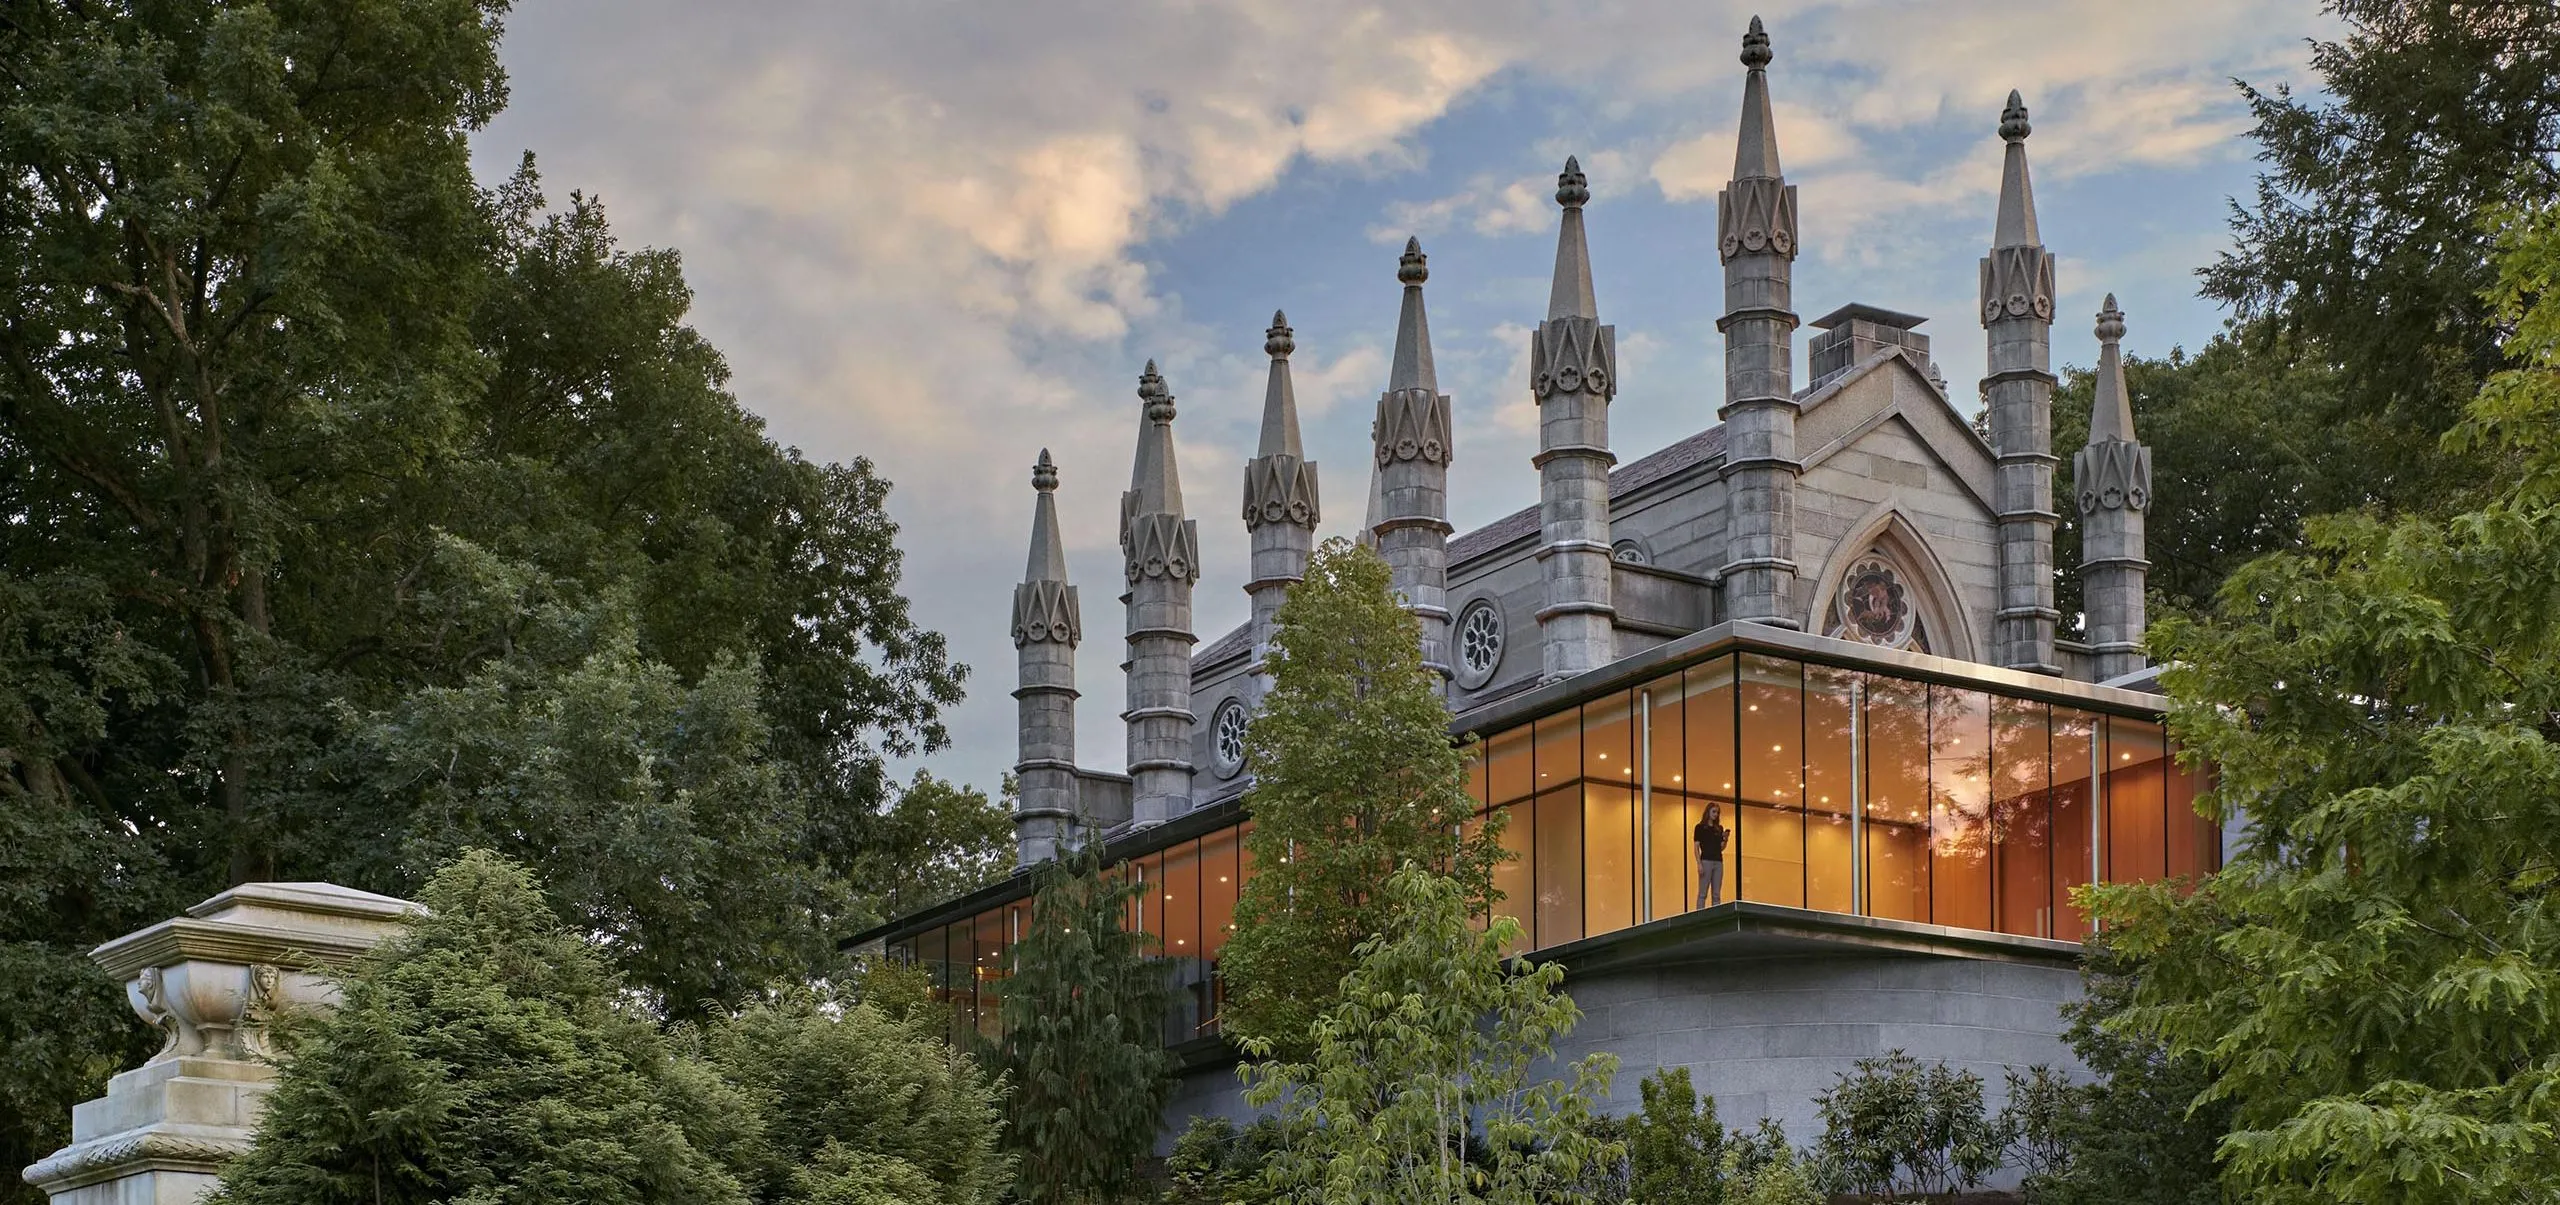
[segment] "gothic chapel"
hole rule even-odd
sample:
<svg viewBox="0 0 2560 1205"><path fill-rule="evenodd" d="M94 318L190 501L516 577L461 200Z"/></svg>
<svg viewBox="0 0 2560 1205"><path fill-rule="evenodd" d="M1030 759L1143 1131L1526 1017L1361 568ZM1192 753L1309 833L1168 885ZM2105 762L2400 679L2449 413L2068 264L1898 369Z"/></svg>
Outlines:
<svg viewBox="0 0 2560 1205"><path fill-rule="evenodd" d="M1503 909L1523 921L1526 949L1563 961L1585 1019L1559 1056L1611 1049L1622 1059L1611 1108L1633 1109L1638 1081L1657 1066L1687 1065L1734 1125L1771 1115L1801 1143L1817 1135L1812 1099L1856 1060L1895 1049L1976 1069L1997 1088L2003 1066L2072 1065L2056 1006L2078 990L2076 885L2200 874L2219 867L2222 835L2190 806L2199 782L2176 762L2142 651L2149 454L2134 430L2117 348L2126 326L2111 297L2095 319L2096 390L2087 446L2073 450L2077 498L2055 499L2051 427L2055 254L2041 243L2028 163L2029 112L2014 91L1998 120L2003 178L1979 277L1988 441L1950 397L1919 316L1849 301L1815 319L1797 372L1799 214L1770 110L1772 43L1756 17L1742 43L1743 95L1732 178L1716 199L1726 361L1722 407L1695 435L1624 460L1608 436L1619 363L1585 246L1586 179L1573 159L1563 166L1552 294L1529 351L1539 415L1538 504L1471 531L1454 531L1446 504L1459 436L1434 371L1422 248L1408 241L1395 272L1403 294L1390 370L1375 410L1364 536L1388 562L1471 755L1478 806L1509 813ZM1139 378L1134 469L1120 511L1128 702L1124 769L1077 765L1075 648L1087 636L1053 501L1060 467L1039 456L1028 564L1011 613L1019 660L1018 848L1026 867L1100 835L1149 884L1138 919L1160 941L1183 991L1165 1032L1187 1069L1165 1133L1199 1113L1242 1114L1229 1050L1217 1034L1217 957L1246 877L1244 726L1268 683L1256 673L1281 600L1306 569L1320 515L1318 466L1305 458L1291 386L1292 329L1275 314L1259 447L1243 471L1241 522L1250 545L1249 622L1203 640L1192 624L1201 531L1175 462L1175 396L1151 362ZM1024 875L852 938L927 966L958 1027L994 1028L1004 952L1028 918ZM2053 538L2060 504L2081 516L2086 642L2058 639ZM1703 882L1692 833L1707 815L1726 831L1719 882Z"/></svg>

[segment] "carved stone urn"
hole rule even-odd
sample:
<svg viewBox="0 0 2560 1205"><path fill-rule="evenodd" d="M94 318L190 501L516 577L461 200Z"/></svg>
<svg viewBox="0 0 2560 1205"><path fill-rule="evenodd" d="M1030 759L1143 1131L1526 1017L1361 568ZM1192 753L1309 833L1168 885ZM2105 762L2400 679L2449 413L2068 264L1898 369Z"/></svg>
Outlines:
<svg viewBox="0 0 2560 1205"><path fill-rule="evenodd" d="M165 1035L162 1047L143 1067L114 1076L105 1095L73 1108L73 1143L23 1171L24 1179L46 1192L56 1205L185 1205L210 1192L223 1163L249 1147L265 1095L272 1090L275 1065L266 1037L269 1022L288 1009L333 1007L338 996L330 974L393 932L402 918L421 909L408 901L324 883L257 883L227 890L175 917L101 945L90 956L111 974L125 980L127 998L144 1024Z"/></svg>

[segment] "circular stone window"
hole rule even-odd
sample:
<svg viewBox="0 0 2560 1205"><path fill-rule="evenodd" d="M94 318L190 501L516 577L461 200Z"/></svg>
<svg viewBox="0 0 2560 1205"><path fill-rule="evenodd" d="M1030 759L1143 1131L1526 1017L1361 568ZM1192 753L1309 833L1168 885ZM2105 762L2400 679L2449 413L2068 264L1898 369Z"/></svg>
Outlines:
<svg viewBox="0 0 2560 1205"><path fill-rule="evenodd" d="M1650 564L1650 556L1643 544L1635 539L1623 539L1616 542L1612 550L1612 558L1615 562L1643 565Z"/></svg>
<svg viewBox="0 0 2560 1205"><path fill-rule="evenodd" d="M1212 749L1214 768L1220 778L1232 778L1242 770L1246 759L1246 734L1248 718L1244 707L1239 700L1230 699L1220 706L1212 721Z"/></svg>
<svg viewBox="0 0 2560 1205"><path fill-rule="evenodd" d="M1461 615L1456 628L1457 676L1458 684L1468 689L1480 688L1489 681L1500 664L1504 645L1501 613L1491 600L1479 600L1468 607Z"/></svg>

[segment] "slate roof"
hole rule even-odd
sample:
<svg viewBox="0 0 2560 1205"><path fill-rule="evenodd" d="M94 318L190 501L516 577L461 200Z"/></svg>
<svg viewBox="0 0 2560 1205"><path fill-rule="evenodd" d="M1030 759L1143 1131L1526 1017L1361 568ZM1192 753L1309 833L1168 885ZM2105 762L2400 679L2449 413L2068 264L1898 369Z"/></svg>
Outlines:
<svg viewBox="0 0 2560 1205"><path fill-rule="evenodd" d="M1609 492L1612 498L1623 497L1682 470L1721 458L1725 445L1725 428L1721 423L1616 468L1609 475ZM1448 546L1448 559L1452 566L1539 531L1538 506L1530 506L1453 539Z"/></svg>
<svg viewBox="0 0 2560 1205"><path fill-rule="evenodd" d="M1623 497L1688 468L1715 461L1725 453L1725 428L1720 423L1614 469L1608 478L1611 497ZM1484 554L1539 531L1538 508L1533 505L1454 538L1447 549L1451 565ZM1249 624L1241 625L1198 648L1192 659L1195 667L1206 667L1243 654L1249 648Z"/></svg>

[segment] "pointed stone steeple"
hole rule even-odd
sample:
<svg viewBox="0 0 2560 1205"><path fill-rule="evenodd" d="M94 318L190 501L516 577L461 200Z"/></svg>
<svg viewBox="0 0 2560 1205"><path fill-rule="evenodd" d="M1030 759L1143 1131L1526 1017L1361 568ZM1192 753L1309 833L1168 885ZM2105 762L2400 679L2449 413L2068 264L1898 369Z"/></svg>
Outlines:
<svg viewBox="0 0 2560 1205"><path fill-rule="evenodd" d="M2082 577L2088 636L2097 681L2105 681L2142 669L2147 663L2142 648L2146 624L2146 519L2151 483L2150 451L2135 440L2134 421L2124 380L2119 345L2126 328L2112 293L2097 316L2095 331L2100 346L2088 442L2074 457L2074 477L2082 523Z"/></svg>
<svg viewBox="0 0 2560 1205"><path fill-rule="evenodd" d="M1988 375L1982 384L1995 460L1994 481L2000 556L1999 601L1994 630L1994 661L2009 668L2045 673L2059 673L2054 646L2058 618L2053 591L2053 533L2058 521L2051 490L2057 459L2051 448L2050 332L2054 293L2054 256L2040 244L2024 141L2032 131L2022 98L2012 90L1997 129L2006 149L1992 248L1981 262L1982 309L1988 344Z"/></svg>
<svg viewBox="0 0 2560 1205"><path fill-rule="evenodd" d="M1783 179L1765 68L1774 60L1772 44L1759 15L1751 18L1739 60L1748 68L1739 120L1734 179Z"/></svg>
<svg viewBox="0 0 2560 1205"><path fill-rule="evenodd" d="M1025 576L1013 595L1012 633L1018 652L1017 702L1018 722L1017 798L1014 815L1018 862L1026 866L1054 859L1079 843L1079 783L1075 765L1075 651L1083 635L1077 589L1068 583L1066 558L1053 498L1059 475L1048 451L1043 448L1032 471L1035 505Z"/></svg>
<svg viewBox="0 0 2560 1205"><path fill-rule="evenodd" d="M1724 272L1726 310L1718 325L1726 344L1725 402L1720 412L1728 438L1723 473L1729 490L1728 558L1720 569L1727 617L1794 629L1803 625L1794 557L1795 493L1801 467L1796 454L1797 405L1793 393L1792 334L1799 321L1792 309L1792 262L1798 252L1797 191L1782 178L1766 70L1773 59L1771 39L1756 15L1743 41L1741 61L1747 68L1733 179L1718 197L1719 246Z"/></svg>
<svg viewBox="0 0 2560 1205"><path fill-rule="evenodd" d="M1577 157L1570 155L1560 176L1556 199L1562 208L1548 319L1597 318L1597 304L1582 211L1590 196L1587 179L1579 166Z"/></svg>
<svg viewBox="0 0 2560 1205"><path fill-rule="evenodd" d="M1540 450L1532 460L1540 475L1542 607L1539 611L1543 677L1552 680L1575 676L1616 660L1608 474L1615 461L1608 440L1608 407L1617 386L1613 327L1600 325L1583 220L1590 189L1576 159L1567 159L1555 196L1562 209L1549 316L1532 334L1531 385L1540 410Z"/></svg>
<svg viewBox="0 0 2560 1205"><path fill-rule="evenodd" d="M1393 585L1420 622L1422 660L1445 679L1451 672L1448 639L1450 617L1446 605L1447 540L1452 528L1447 518L1447 470L1453 454L1450 398L1438 393L1422 287L1428 277L1427 260L1416 239L1410 239L1397 267L1403 293L1388 387L1379 400L1373 433L1380 513L1373 527L1379 551L1391 568Z"/></svg>
<svg viewBox="0 0 2560 1205"><path fill-rule="evenodd" d="M1289 589L1304 578L1320 517L1316 463L1305 460L1289 363L1296 342L1284 313L1276 312L1263 344L1270 363L1257 457L1246 463L1242 515L1250 539L1252 578L1245 587L1251 602L1250 634L1254 651L1249 691L1256 702L1268 691L1270 682L1265 665L1277 612Z"/></svg>
<svg viewBox="0 0 2560 1205"><path fill-rule="evenodd" d="M1150 360L1139 382L1142 418L1130 490L1122 496L1122 542L1127 590L1122 597L1127 618L1127 738L1133 824L1143 828L1175 818L1191 809L1194 768L1190 759L1192 727L1191 650L1196 641L1192 623L1192 594L1199 574L1197 523L1185 517L1172 434L1175 400Z"/></svg>

